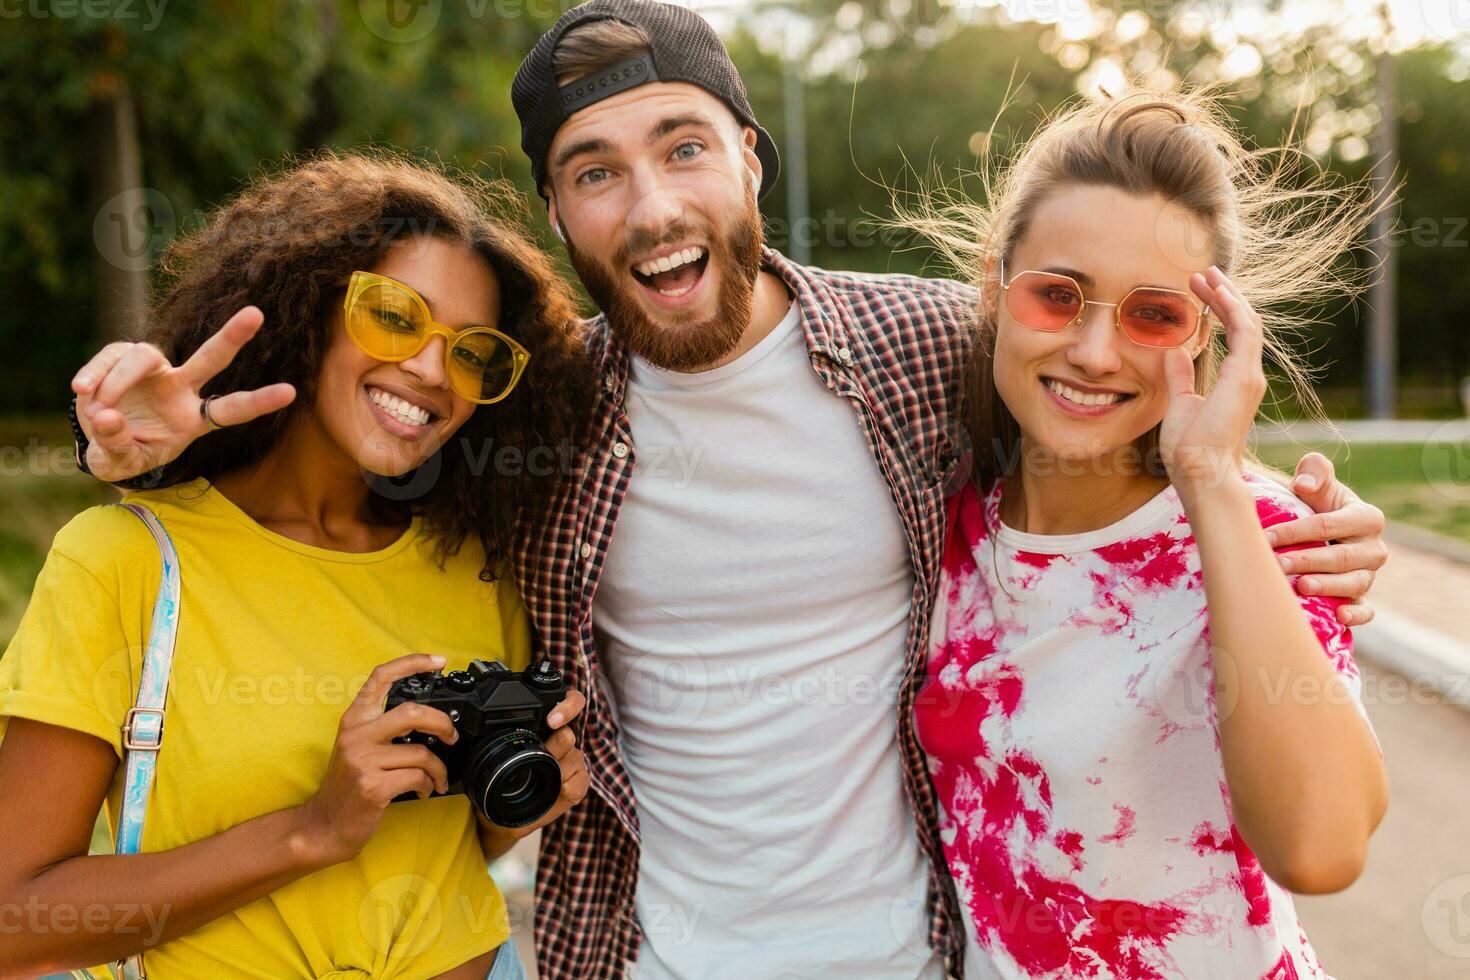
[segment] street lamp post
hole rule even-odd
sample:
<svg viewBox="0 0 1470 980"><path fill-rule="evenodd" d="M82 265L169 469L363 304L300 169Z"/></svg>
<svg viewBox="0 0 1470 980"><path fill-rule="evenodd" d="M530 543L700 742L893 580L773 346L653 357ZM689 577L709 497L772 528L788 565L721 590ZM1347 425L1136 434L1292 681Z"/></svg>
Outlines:
<svg viewBox="0 0 1470 980"><path fill-rule="evenodd" d="M785 121L785 145L784 150L788 224L788 256L797 263L806 265L811 263L811 249L809 212L810 208L806 168L807 156L805 118L804 82L800 74L800 63L792 57L783 57L783 97Z"/></svg>
<svg viewBox="0 0 1470 980"><path fill-rule="evenodd" d="M1366 376L1369 416L1376 419L1396 418L1397 389L1397 275L1396 254L1391 243L1391 235L1398 216L1397 206L1382 208L1374 217L1371 230L1374 254L1381 274L1372 287L1369 301ZM1375 193L1385 195L1390 193L1398 163L1398 121L1397 64L1391 49L1391 23L1386 5L1379 9L1384 27L1383 49L1377 56L1375 68L1375 97L1379 118L1372 137L1372 149L1375 162L1373 180Z"/></svg>

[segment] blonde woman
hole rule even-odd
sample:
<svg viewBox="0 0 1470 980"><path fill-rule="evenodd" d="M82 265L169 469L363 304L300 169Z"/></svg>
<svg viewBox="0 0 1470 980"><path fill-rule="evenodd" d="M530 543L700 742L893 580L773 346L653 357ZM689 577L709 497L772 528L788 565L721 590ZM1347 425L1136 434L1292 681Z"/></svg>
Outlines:
<svg viewBox="0 0 1470 980"><path fill-rule="evenodd" d="M1332 277L1335 262L1365 224L1373 205L1320 179L1296 182L1290 154L1247 151L1209 95L1148 94L1108 104L1081 104L1044 126L989 188L988 206L929 203L911 218L971 271L981 290L979 342L992 352L972 380L976 478L955 500L916 721L943 812L941 832L969 929L966 977L1288 978L1323 975L1317 958L1298 925L1289 892L1334 892L1356 879L1388 799L1383 761L1360 702L1350 634L1334 613L1339 601L1296 592L1290 554L1274 552L1268 527L1305 513L1299 500L1246 466L1245 440L1266 388L1263 350L1292 381L1304 380L1281 336L1289 320L1276 310L1350 293L1357 284Z"/></svg>

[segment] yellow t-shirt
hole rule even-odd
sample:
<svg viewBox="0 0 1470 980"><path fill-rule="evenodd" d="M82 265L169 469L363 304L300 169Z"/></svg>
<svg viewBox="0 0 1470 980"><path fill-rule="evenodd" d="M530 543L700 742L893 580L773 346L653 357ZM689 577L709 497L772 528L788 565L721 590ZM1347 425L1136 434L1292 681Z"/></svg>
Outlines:
<svg viewBox="0 0 1470 980"><path fill-rule="evenodd" d="M440 569L418 521L392 545L372 553L342 553L300 544L258 525L204 480L130 496L158 515L178 549L182 586L178 639L167 700L164 736L141 845L145 853L170 849L211 836L257 816L301 803L319 789L341 715L375 665L413 651L445 655L452 669L474 658L498 658L517 671L529 662L529 623L510 574L486 584L478 578L484 552L470 541ZM390 804L376 833L356 859L313 873L144 955L149 978L430 978L494 948L510 935L506 907L487 870L467 797L455 796ZM18 631L0 661L0 738L8 716L24 717L96 735L121 753L120 726L133 702L161 566L157 548L142 521L118 506L85 510L58 533ZM105 807L114 836L123 775L120 764Z"/></svg>

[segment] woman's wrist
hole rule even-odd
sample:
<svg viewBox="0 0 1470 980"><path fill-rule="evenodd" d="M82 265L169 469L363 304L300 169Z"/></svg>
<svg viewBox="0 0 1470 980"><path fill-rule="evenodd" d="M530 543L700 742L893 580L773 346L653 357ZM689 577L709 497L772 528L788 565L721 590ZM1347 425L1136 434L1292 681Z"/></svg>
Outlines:
<svg viewBox="0 0 1470 980"><path fill-rule="evenodd" d="M1192 521L1205 510L1216 506L1237 503L1251 497L1242 466L1214 468L1207 473L1196 473L1177 476L1171 475L1171 480L1188 515Z"/></svg>
<svg viewBox="0 0 1470 980"><path fill-rule="evenodd" d="M1250 562L1247 556L1258 550L1264 560L1275 561L1270 557L1271 549L1261 528L1254 495L1244 476L1180 490L1179 495L1192 534L1199 548L1202 567L1208 577L1213 567L1218 575L1221 561L1229 561L1233 566L1242 561Z"/></svg>
<svg viewBox="0 0 1470 980"><path fill-rule="evenodd" d="M350 859L352 855L344 852L336 837L317 815L311 800L282 812L289 824L284 838L291 860L307 874Z"/></svg>
<svg viewBox="0 0 1470 980"><path fill-rule="evenodd" d="M485 860L492 862L511 850L521 838L514 830L491 823L476 811L475 816L478 834Z"/></svg>
<svg viewBox="0 0 1470 980"><path fill-rule="evenodd" d="M74 460L80 472L91 475L86 458L87 451L90 441L80 421L77 398L73 397L70 403L68 416L71 429L74 439Z"/></svg>

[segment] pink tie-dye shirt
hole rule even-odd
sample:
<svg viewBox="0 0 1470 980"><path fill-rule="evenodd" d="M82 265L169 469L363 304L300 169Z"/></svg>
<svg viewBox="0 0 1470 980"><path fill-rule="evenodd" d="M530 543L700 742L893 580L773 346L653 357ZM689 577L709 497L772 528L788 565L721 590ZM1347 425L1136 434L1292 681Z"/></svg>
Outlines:
<svg viewBox="0 0 1470 980"><path fill-rule="evenodd" d="M950 531L935 609L926 681L916 708L917 726L941 804L940 830L951 872L968 920L967 980L987 978L1305 978L1325 975L1298 923L1290 895L1267 877L1235 828L1217 738L1206 606L1197 548L1177 494L1170 488L1121 521L1095 532L1061 536L1029 535L998 524L999 486L983 498L971 486L952 502ZM1361 709L1350 634L1334 617L1339 600L1302 597L1302 609ZM1309 513L1304 505L1272 482L1250 476L1263 527Z"/></svg>

